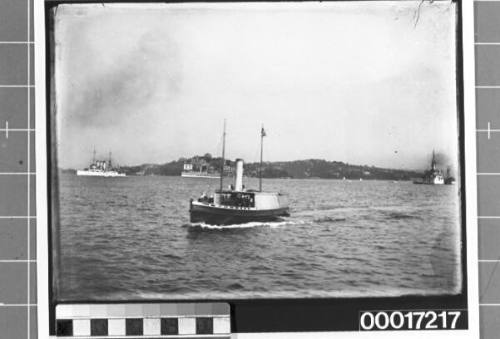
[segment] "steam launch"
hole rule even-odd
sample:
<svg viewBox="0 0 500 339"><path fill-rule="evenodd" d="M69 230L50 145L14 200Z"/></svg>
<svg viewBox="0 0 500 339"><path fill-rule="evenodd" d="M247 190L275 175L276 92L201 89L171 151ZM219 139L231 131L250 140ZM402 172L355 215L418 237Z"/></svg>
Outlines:
<svg viewBox="0 0 500 339"><path fill-rule="evenodd" d="M289 216L289 207L283 202L283 198L281 194L277 192L266 192L262 190L262 169L263 147L263 139L266 135L263 126L261 130L261 149L259 177L259 190L244 189L243 180L243 159L236 159L236 172L234 185L225 191L223 188L223 181L225 158L225 139L226 133L224 124L222 159L220 174L220 185L219 190L215 191L210 197L203 195L196 201L191 198L190 205L190 221L194 223L199 222L215 225L224 225L239 224L258 221L260 222L280 220L280 217Z"/></svg>

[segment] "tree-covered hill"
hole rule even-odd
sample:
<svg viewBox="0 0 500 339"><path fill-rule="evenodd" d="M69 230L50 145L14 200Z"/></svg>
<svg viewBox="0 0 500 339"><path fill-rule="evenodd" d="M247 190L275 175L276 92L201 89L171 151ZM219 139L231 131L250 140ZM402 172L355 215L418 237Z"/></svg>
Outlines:
<svg viewBox="0 0 500 339"><path fill-rule="evenodd" d="M339 179L355 179L400 180L407 180L422 176L422 172L397 169L392 169L363 165L354 165L337 161L329 161L318 159L309 159L305 160L301 160L281 162L264 162L262 176L265 178L297 178L301 179L312 178ZM185 162L189 162L192 158L181 158L177 160L162 164L145 164L137 166L122 166L121 169L128 175L157 175L178 176L181 174ZM246 176L255 177L259 177L259 163L247 163L244 166ZM209 154L202 156L197 156L198 159L204 159L208 165L215 169L220 169L221 158L214 158ZM225 165L234 167L234 161L227 160Z"/></svg>

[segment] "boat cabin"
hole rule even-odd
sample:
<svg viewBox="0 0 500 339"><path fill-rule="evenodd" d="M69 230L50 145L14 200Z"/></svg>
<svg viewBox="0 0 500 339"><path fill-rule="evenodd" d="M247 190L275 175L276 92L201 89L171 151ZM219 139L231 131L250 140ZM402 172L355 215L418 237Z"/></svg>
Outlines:
<svg viewBox="0 0 500 339"><path fill-rule="evenodd" d="M237 207L254 208L255 206L255 197L254 193L247 192L229 191L224 191L220 192L216 192L214 196L214 205L233 207Z"/></svg>
<svg viewBox="0 0 500 339"><path fill-rule="evenodd" d="M203 196L197 201L219 207L253 209L274 209L280 207L280 197L278 193L272 192L246 191L238 191L230 190L226 191L216 191L212 197Z"/></svg>

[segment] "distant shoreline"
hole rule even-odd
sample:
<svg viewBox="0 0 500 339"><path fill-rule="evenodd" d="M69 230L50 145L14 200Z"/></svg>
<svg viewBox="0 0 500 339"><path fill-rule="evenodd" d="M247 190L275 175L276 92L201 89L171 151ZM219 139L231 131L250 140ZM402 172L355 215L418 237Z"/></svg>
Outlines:
<svg viewBox="0 0 500 339"><path fill-rule="evenodd" d="M262 177L268 179L325 179L348 180L374 180L407 181L422 177L424 171L384 168L365 165L354 165L337 161L328 161L320 159L308 159L306 160L300 160L280 162L263 162L262 167ZM196 156L189 158L181 158L177 160L162 164L145 164L133 166L121 166L120 170L124 172L128 176L180 176L186 163L193 164L198 167L201 163L209 173L217 172L221 165L222 158L214 158L208 153L203 156ZM260 163L248 163L243 166L247 178L253 177L258 178L260 174ZM234 161L225 160L225 176L231 177L234 166ZM58 169L64 173L76 173L76 169L68 168Z"/></svg>
<svg viewBox="0 0 500 339"><path fill-rule="evenodd" d="M263 180L308 180L312 181L317 180L321 180L353 182L374 181L378 181L385 182L389 181L394 182L412 182L413 180L420 179L420 177L415 177L413 178L396 180L390 179L384 179L368 178L360 180L358 179L353 179L345 178L347 179L331 178L310 177L302 178L278 177L263 177ZM187 180L212 180L215 182L220 178L194 177L183 177L180 175L141 175L131 174L126 177L174 177L183 178ZM65 175L72 175L76 176L76 170L70 169L59 169L60 172ZM256 177L252 177L244 176L243 179L259 179ZM232 177L224 177L224 179L232 179ZM94 178L100 178L99 176Z"/></svg>

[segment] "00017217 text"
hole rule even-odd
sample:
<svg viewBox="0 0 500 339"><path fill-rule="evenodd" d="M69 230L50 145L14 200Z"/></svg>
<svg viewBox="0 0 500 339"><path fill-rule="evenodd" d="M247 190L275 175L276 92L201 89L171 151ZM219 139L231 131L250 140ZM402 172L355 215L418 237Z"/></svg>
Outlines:
<svg viewBox="0 0 500 339"><path fill-rule="evenodd" d="M360 331L375 330L428 330L451 329L463 329L467 327L465 319L466 312L459 310L444 310L434 311L436 310L422 311L364 311L360 312Z"/></svg>

